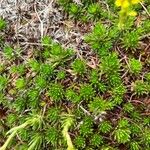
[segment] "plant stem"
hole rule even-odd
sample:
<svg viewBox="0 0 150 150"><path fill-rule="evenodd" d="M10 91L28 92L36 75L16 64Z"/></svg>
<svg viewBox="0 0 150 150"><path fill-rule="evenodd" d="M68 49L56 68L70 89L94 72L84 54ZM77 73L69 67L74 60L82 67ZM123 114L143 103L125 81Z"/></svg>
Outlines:
<svg viewBox="0 0 150 150"><path fill-rule="evenodd" d="M5 143L4 144L0 149L1 150L5 150L11 141L14 136L16 135L17 131L13 131L9 136Z"/></svg>

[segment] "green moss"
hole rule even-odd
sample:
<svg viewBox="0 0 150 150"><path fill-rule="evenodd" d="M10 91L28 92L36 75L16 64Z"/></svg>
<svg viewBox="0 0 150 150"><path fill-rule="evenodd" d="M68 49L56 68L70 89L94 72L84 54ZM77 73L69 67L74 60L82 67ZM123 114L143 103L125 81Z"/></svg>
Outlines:
<svg viewBox="0 0 150 150"><path fill-rule="evenodd" d="M126 103L123 108L125 112L129 113L134 111L134 105L133 107L132 103Z"/></svg>
<svg viewBox="0 0 150 150"><path fill-rule="evenodd" d="M150 72L148 73L146 73L145 76L146 81L150 83Z"/></svg>
<svg viewBox="0 0 150 150"><path fill-rule="evenodd" d="M38 107L39 105L39 99L40 93L39 95L39 90L35 89L29 89L27 92L27 98L28 96L27 103L28 107L33 109Z"/></svg>
<svg viewBox="0 0 150 150"><path fill-rule="evenodd" d="M20 112L25 110L26 104L26 99L21 97L17 98L13 103L13 107L15 110L16 111Z"/></svg>
<svg viewBox="0 0 150 150"><path fill-rule="evenodd" d="M50 85L49 89L48 94L52 100L53 101L58 101L62 100L62 99L64 96L64 91L62 85L53 83L53 84Z"/></svg>
<svg viewBox="0 0 150 150"><path fill-rule="evenodd" d="M65 79L66 75L66 72L64 71L59 71L57 75L57 78L61 80L61 79Z"/></svg>
<svg viewBox="0 0 150 150"><path fill-rule="evenodd" d="M29 44L29 49L24 49L20 40L16 43L14 37L10 37L8 29L6 25L7 20L0 19L0 121L0 144L6 149L10 149L23 150L27 149L40 150L49 149L56 150L83 150L117 150L121 149L138 150L149 150L150 146L150 134L149 127L150 125L148 100L150 92L150 77L149 70L150 64L148 46L149 22L144 9L140 6L135 8L138 12L137 18L130 16L125 24L124 30L119 30L118 25L118 15L117 17L118 8L114 7L114 0L109 0L106 2L94 0L82 0L78 1L68 0L59 0L52 4L56 10L56 13L58 8L63 17L58 24L63 28L67 20L76 26L72 28L68 28L68 34L72 34L78 32L82 33L74 36L71 43L64 43L64 39L57 38L57 43L48 34L34 42L39 46ZM76 46L76 50L67 47L73 44L79 42ZM149 10L149 1L145 0L144 6ZM33 49L30 55L30 48ZM81 36L78 40L78 35ZM12 26L10 25L10 31Z"/></svg>
<svg viewBox="0 0 150 150"><path fill-rule="evenodd" d="M74 141L75 144L77 148L84 148L86 144L85 142L85 138L84 138L81 136L77 136Z"/></svg>
<svg viewBox="0 0 150 150"><path fill-rule="evenodd" d="M16 82L16 88L18 89L22 89L26 86L26 82L24 78L19 78L21 79L17 79Z"/></svg>
<svg viewBox="0 0 150 150"><path fill-rule="evenodd" d="M43 46L47 46L46 47L50 46L51 43L52 45L52 38L48 36L44 36L42 39L41 44L42 42Z"/></svg>
<svg viewBox="0 0 150 150"><path fill-rule="evenodd" d="M55 127L51 127L47 129L46 129L45 133L46 135L45 140L46 138L47 143L49 143L54 146L57 146L58 138L60 136L58 131Z"/></svg>
<svg viewBox="0 0 150 150"><path fill-rule="evenodd" d="M105 112L103 111L109 110L113 107L112 103L110 101L104 100L100 98L96 97L98 98L94 98L94 100L90 102L89 107L90 111L91 111L97 114L100 113Z"/></svg>
<svg viewBox="0 0 150 150"><path fill-rule="evenodd" d="M85 85L81 85L80 91L80 95L82 99L87 100L92 99L94 97L95 93L95 92L91 85L87 84L83 84Z"/></svg>
<svg viewBox="0 0 150 150"><path fill-rule="evenodd" d="M80 11L80 7L76 4L72 3L71 2L69 10L69 14L74 18L78 18L79 13L82 13Z"/></svg>
<svg viewBox="0 0 150 150"><path fill-rule="evenodd" d="M80 134L84 137L87 137L93 133L93 129L92 126L93 128L93 123L92 118L88 117L85 117L82 124L80 126L79 130Z"/></svg>
<svg viewBox="0 0 150 150"><path fill-rule="evenodd" d="M95 147L98 147L103 144L103 137L102 136L98 134L94 134L91 138L91 145Z"/></svg>
<svg viewBox="0 0 150 150"><path fill-rule="evenodd" d="M137 48L139 43L140 37L139 33L136 31L130 31L132 32L127 32L124 36L122 40L122 43L124 47L128 49L129 48Z"/></svg>
<svg viewBox="0 0 150 150"><path fill-rule="evenodd" d="M47 115L48 119L52 122L54 122L58 121L59 118L60 120L60 115L61 111L60 108L56 107L52 107L48 110Z"/></svg>
<svg viewBox="0 0 150 150"><path fill-rule="evenodd" d="M45 77L51 77L53 75L54 71L54 67L53 66L49 64L44 63L40 65L40 74Z"/></svg>
<svg viewBox="0 0 150 150"><path fill-rule="evenodd" d="M84 72L85 74L86 68L84 61L80 60L81 59L76 59L72 64L72 68L74 72L80 75L83 75Z"/></svg>
<svg viewBox="0 0 150 150"><path fill-rule="evenodd" d="M66 94L65 95L67 99L73 103L78 103L82 100L81 99L78 93L77 93L72 89L67 89Z"/></svg>
<svg viewBox="0 0 150 150"><path fill-rule="evenodd" d="M93 85L94 83L94 85L99 83L99 74L97 70L95 69L93 69L90 74L90 81Z"/></svg>
<svg viewBox="0 0 150 150"><path fill-rule="evenodd" d="M143 82L142 80L136 80L134 84L133 82L133 90L135 93L136 94L140 96L141 95L148 94L149 92L149 86L147 82Z"/></svg>
<svg viewBox="0 0 150 150"><path fill-rule="evenodd" d="M129 142L131 137L130 138L131 131L128 129L116 129L114 133L114 139L119 143L124 143L122 144Z"/></svg>
<svg viewBox="0 0 150 150"><path fill-rule="evenodd" d="M130 59L129 62L129 71L134 74L137 75L141 72L142 68L142 63L140 61L133 58L134 59Z"/></svg>
<svg viewBox="0 0 150 150"><path fill-rule="evenodd" d="M99 3L92 3L94 4L90 4L87 10L88 14L88 18L94 20L98 20L100 18L101 14L101 7Z"/></svg>
<svg viewBox="0 0 150 150"><path fill-rule="evenodd" d="M112 126L110 122L106 121L103 121L99 126L99 131L103 133L108 133L112 130Z"/></svg>
<svg viewBox="0 0 150 150"><path fill-rule="evenodd" d="M4 90L6 87L8 83L8 78L5 76L0 75L0 82L1 80L0 85L0 91Z"/></svg>
<svg viewBox="0 0 150 150"><path fill-rule="evenodd" d="M44 89L45 89L47 85L46 78L43 76L36 76L35 80L34 83L35 81L35 85L37 88Z"/></svg>
<svg viewBox="0 0 150 150"><path fill-rule="evenodd" d="M136 141L132 142L130 144L130 150L140 150L141 148L140 143L136 142Z"/></svg>
<svg viewBox="0 0 150 150"><path fill-rule="evenodd" d="M4 52L4 56L8 59L13 59L14 57L14 53L13 48L9 46L5 46L3 52Z"/></svg>
<svg viewBox="0 0 150 150"><path fill-rule="evenodd" d="M4 19L0 18L0 30L2 30L6 28L6 23Z"/></svg>
<svg viewBox="0 0 150 150"><path fill-rule="evenodd" d="M37 60L33 59L32 59L28 61L28 65L31 69L33 71L38 72L40 69L40 64Z"/></svg>
<svg viewBox="0 0 150 150"><path fill-rule="evenodd" d="M108 75L110 75L118 72L118 71L120 67L120 65L118 57L116 53L110 53L109 55L105 57L101 60L101 63L100 67L103 72Z"/></svg>

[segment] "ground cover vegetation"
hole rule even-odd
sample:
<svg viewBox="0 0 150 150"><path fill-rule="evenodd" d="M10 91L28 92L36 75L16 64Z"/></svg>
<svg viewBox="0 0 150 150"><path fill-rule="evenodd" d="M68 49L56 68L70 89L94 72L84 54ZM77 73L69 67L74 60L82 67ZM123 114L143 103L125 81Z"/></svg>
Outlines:
<svg viewBox="0 0 150 150"><path fill-rule="evenodd" d="M95 66L89 65L88 57L79 55L74 49L64 47L59 43L54 41L49 34L45 36L41 39L40 49L36 47L29 57L26 57L20 46L16 47L11 43L6 42L7 38L7 20L0 18L0 120L0 150L4 150L8 149L13 150L80 150L150 150L150 44L150 21L149 17L150 7L150 1L146 0L143 2L136 0L117 0L116 3L112 0L103 1L91 0L83 0L79 1L67 0L57 0L57 6L64 9L62 13L75 23L80 22L87 25L94 23L93 28L84 34L84 42L88 44L89 50L87 53L91 52L93 56L98 60Z"/></svg>

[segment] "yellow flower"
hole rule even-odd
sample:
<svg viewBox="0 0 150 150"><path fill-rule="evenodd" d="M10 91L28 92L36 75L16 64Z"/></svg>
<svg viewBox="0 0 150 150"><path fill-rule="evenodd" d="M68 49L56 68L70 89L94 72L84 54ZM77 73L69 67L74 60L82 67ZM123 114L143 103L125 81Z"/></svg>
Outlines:
<svg viewBox="0 0 150 150"><path fill-rule="evenodd" d="M116 0L115 5L119 7L120 5L121 7L122 1L121 0Z"/></svg>
<svg viewBox="0 0 150 150"><path fill-rule="evenodd" d="M131 11L127 14L130 16L136 16L138 14L134 11Z"/></svg>
<svg viewBox="0 0 150 150"><path fill-rule="evenodd" d="M119 24L118 25L121 30L124 26L124 24L128 16L135 16L138 14L136 12L132 10L132 6L136 4L141 3L139 2L143 0L115 0L115 4L117 7L121 7L120 13Z"/></svg>
<svg viewBox="0 0 150 150"><path fill-rule="evenodd" d="M120 5L122 8L126 8L130 6L130 4L128 0L116 0L115 5L119 7Z"/></svg>
<svg viewBox="0 0 150 150"><path fill-rule="evenodd" d="M132 5L133 4L137 4L140 3L141 0L131 0Z"/></svg>

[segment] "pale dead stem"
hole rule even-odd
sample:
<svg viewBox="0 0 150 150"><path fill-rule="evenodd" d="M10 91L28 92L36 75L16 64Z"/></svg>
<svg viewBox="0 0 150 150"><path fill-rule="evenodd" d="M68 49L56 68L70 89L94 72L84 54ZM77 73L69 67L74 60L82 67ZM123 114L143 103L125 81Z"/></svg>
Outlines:
<svg viewBox="0 0 150 150"><path fill-rule="evenodd" d="M86 115L91 116L95 122L99 121L97 122L102 122L105 117L106 114L108 114L104 111L100 112L97 114L93 114L91 113L87 110L81 105L83 101L81 101L78 105L78 109L81 109L85 114ZM83 121L80 121L80 122L77 127L78 129L82 123L83 125Z"/></svg>
<svg viewBox="0 0 150 150"><path fill-rule="evenodd" d="M43 17L45 18L49 18L48 17L50 10L52 11L53 9L52 4L54 1L55 0L51 0L49 4L48 3L48 7L47 5L46 8L42 11L39 13L37 11L36 2L34 5L34 9L37 16L40 22L40 27L41 31L40 29L41 33L41 40L43 38L44 34L44 24L40 16L40 14L44 13Z"/></svg>
<svg viewBox="0 0 150 150"><path fill-rule="evenodd" d="M56 0L45 0L37 1L37 0L33 3L30 1L13 0L8 2L8 1L1 0L0 4L2 9L0 11L0 15L2 15L8 22L9 27L14 29L15 35L14 33L13 39L17 39L18 43L16 44L19 46L24 50L29 49L29 47L34 47L35 45L40 46L41 44L40 45L41 38L45 35L51 36L52 37L54 41L58 42L66 48L71 47L69 48L77 49L78 53L78 57L81 58L82 56L82 49L89 47L83 42L83 38L84 34L80 29L75 23L71 21L71 28L67 29L68 28L65 24L65 22L69 21L63 13L62 8L57 6L56 4ZM25 14L29 15L32 17L30 18L26 18ZM36 41L33 42L29 39L33 39L34 37Z"/></svg>
<svg viewBox="0 0 150 150"><path fill-rule="evenodd" d="M150 14L147 9L141 1L140 4L143 8L149 17L150 17Z"/></svg>
<svg viewBox="0 0 150 150"><path fill-rule="evenodd" d="M82 0L73 0L73 2L79 5L83 5L81 1Z"/></svg>
<svg viewBox="0 0 150 150"><path fill-rule="evenodd" d="M37 11L36 4L34 2L34 9L37 16L40 22L41 35L41 40L43 36L43 29L44 31L43 23Z"/></svg>

